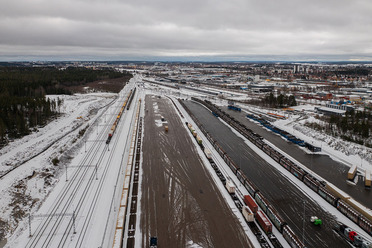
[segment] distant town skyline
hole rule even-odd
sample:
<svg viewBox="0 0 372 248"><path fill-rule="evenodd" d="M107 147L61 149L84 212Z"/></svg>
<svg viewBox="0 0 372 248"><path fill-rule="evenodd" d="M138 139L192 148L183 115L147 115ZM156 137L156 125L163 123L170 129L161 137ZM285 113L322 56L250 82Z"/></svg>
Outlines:
<svg viewBox="0 0 372 248"><path fill-rule="evenodd" d="M53 1L39 0L35 1L20 0L16 1L2 1L0 12L0 61L28 61L41 60L45 61L68 60L128 60L151 61L333 61L372 61L372 2L368 0L339 0L315 1L295 0L269 1L243 0L223 1L219 0L201 1L192 0L188 1L166 0L153 1L147 0L136 1L68 0Z"/></svg>

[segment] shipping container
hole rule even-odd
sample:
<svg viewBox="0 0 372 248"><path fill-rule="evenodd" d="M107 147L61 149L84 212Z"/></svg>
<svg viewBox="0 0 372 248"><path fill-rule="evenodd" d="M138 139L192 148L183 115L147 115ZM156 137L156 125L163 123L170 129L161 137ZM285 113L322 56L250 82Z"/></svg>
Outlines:
<svg viewBox="0 0 372 248"><path fill-rule="evenodd" d="M366 170L365 175L365 186L370 188L371 186L371 172L370 170Z"/></svg>
<svg viewBox="0 0 372 248"><path fill-rule="evenodd" d="M356 174L357 170L357 165L354 165L349 169L348 174L348 178L349 180L353 180Z"/></svg>
<svg viewBox="0 0 372 248"><path fill-rule="evenodd" d="M226 181L226 185L225 185L229 193L231 194L235 193L236 188L235 187L235 186L232 181L228 180Z"/></svg>
<svg viewBox="0 0 372 248"><path fill-rule="evenodd" d="M272 233L272 225L265 215L261 210L258 210L256 214L256 218L258 222L262 228L267 234Z"/></svg>
<svg viewBox="0 0 372 248"><path fill-rule="evenodd" d="M244 196L244 201L245 203L250 209L253 213L256 213L258 211L258 207L257 205L251 196L247 195Z"/></svg>
<svg viewBox="0 0 372 248"><path fill-rule="evenodd" d="M242 212L244 217L247 222L253 222L254 220L254 215L251 210L248 206L243 206Z"/></svg>
<svg viewBox="0 0 372 248"><path fill-rule="evenodd" d="M212 154L210 150L208 148L204 148L204 152L207 158L210 159L212 158Z"/></svg>

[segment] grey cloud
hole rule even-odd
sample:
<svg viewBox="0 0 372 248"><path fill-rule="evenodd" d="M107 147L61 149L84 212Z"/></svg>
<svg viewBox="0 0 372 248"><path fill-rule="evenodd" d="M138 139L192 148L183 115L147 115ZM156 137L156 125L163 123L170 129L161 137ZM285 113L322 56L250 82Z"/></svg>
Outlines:
<svg viewBox="0 0 372 248"><path fill-rule="evenodd" d="M33 55L52 56L105 56L125 59L125 56L181 56L214 55L218 56L281 55L307 55L311 54L330 55L349 55L367 56L371 55L372 2L368 0L316 0L310 1L300 0L272 1L250 0L233 0L229 1L213 0L197 1L161 0L157 1L149 0L105 1L95 0L58 0L27 0L9 1L1 0L0 19L0 59L11 56Z"/></svg>

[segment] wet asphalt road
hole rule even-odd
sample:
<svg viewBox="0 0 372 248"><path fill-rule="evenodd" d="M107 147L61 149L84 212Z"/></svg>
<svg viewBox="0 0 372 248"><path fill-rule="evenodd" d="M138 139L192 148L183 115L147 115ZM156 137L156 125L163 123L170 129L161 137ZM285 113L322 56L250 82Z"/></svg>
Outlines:
<svg viewBox="0 0 372 248"><path fill-rule="evenodd" d="M184 101L185 104L204 126L213 137L219 142L222 147L239 166L247 176L259 189L287 222L295 233L302 239L303 228L304 200L305 202L305 229L304 236L306 247L349 247L348 243L342 239L332 230L335 220L333 216L324 210L316 203L288 181L282 174L269 164L246 145L243 140L234 134L231 130L215 117L211 113L211 112L199 104L191 101ZM314 226L309 220L314 214L323 220L323 225L319 227Z"/></svg>
<svg viewBox="0 0 372 248"><path fill-rule="evenodd" d="M312 154L314 155L308 154L299 148L299 146L285 140L280 136L269 131L265 128L247 119L245 112L238 112L229 110L224 105L221 109L249 128L269 141L277 147L325 179L353 197L357 201L370 208L372 207L372 194L371 190L367 190L365 189L363 180L359 180L357 185L353 186L346 183L347 174L349 167L332 159L328 155Z"/></svg>

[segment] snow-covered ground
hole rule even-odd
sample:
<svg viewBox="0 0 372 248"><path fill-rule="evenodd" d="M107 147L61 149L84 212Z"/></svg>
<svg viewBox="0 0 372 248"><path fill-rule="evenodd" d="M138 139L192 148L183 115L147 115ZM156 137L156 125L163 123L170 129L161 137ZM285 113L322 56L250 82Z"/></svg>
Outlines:
<svg viewBox="0 0 372 248"><path fill-rule="evenodd" d="M60 110L61 115L44 127L40 128L35 132L11 143L0 151L1 156L0 161L0 171L3 176L0 180L0 192L2 199L0 202L0 234L6 236L10 235L29 211L34 211L39 208L41 204L48 195L54 186L59 180L61 168L73 151L82 145L81 140L85 137L78 134L80 130L93 125L97 117L102 115L104 107L111 103L116 98L115 94L92 94L65 96L47 96L50 98L54 98L58 97L64 101ZM51 162L53 158L57 158L61 161L59 166L54 166Z"/></svg>
<svg viewBox="0 0 372 248"><path fill-rule="evenodd" d="M99 136L98 132L111 124L110 119L117 114L120 105L128 90L124 90L118 94L96 93L68 96L48 96L52 98L58 97L64 101L60 111L62 115L37 131L23 138L10 143L0 151L0 175L7 174L0 179L0 191L2 198L0 202L0 238L3 234L8 240L7 247L23 247L28 241L28 216L30 212L36 216L48 213L58 199L59 195L68 184L65 179L66 175L70 181L76 170L76 165L81 164L85 157L85 150L89 150L93 140ZM317 133L303 125L305 121L310 121L298 115L292 115L287 119L272 123L306 141L322 147L323 152L329 154L332 158L340 160L350 166L356 161L360 161L360 171L368 168L372 169L372 150L364 147L330 137L324 134ZM115 204L112 199L120 199L117 181L125 168L122 165L128 155L127 144L127 132L123 132L116 138L121 140L118 144L117 149L123 151L112 157L112 163L117 165L111 177L116 179L99 191L99 181L92 186L103 196L104 205L98 204L92 216L99 223L96 229L89 227L89 234L84 238L86 247L92 247L102 243L104 247L111 246L108 241L113 232L108 227L107 218L115 218ZM145 90L138 94L136 100L148 93L163 95L186 99L195 95L211 101L211 97L188 89L172 89L162 86L150 86L146 83L142 85ZM297 180L291 180L299 187L330 212L345 223L359 231L359 228L312 191ZM251 240L258 246L255 236L251 232L229 196L212 169L207 166L226 199L241 222ZM261 151L250 145L254 149L287 177L294 177ZM121 130L130 130L133 116L133 107L127 114L128 118L121 124ZM210 144L206 141L206 146L210 148L218 165L225 166L224 162ZM242 193L247 194L245 188L241 186L233 173L226 170ZM43 219L34 218L31 223L32 230L36 230ZM137 74L130 82L139 84L143 78ZM84 215L76 218L77 228L81 227ZM54 166L51 162L53 158L57 158L61 161L58 166ZM301 105L299 109L311 112L312 107ZM268 113L265 109L254 108L256 112ZM217 104L227 105L227 101L217 100ZM87 127L87 131L81 136L77 133ZM275 231L275 235L285 244L281 235ZM97 175L103 175L104 169L100 168ZM137 227L136 239L141 237ZM70 241L69 245L76 245L75 241ZM204 158L203 152L199 149L200 155ZM88 205L82 208L89 210ZM69 167L66 172L65 166Z"/></svg>

